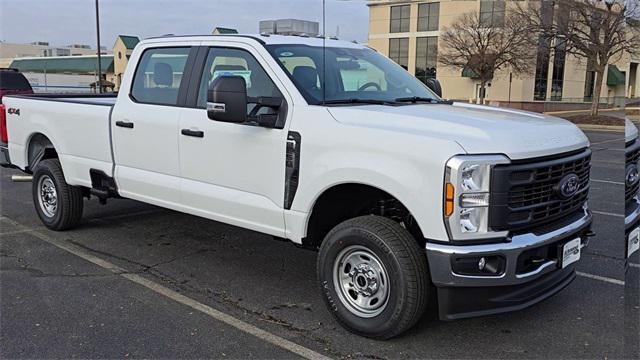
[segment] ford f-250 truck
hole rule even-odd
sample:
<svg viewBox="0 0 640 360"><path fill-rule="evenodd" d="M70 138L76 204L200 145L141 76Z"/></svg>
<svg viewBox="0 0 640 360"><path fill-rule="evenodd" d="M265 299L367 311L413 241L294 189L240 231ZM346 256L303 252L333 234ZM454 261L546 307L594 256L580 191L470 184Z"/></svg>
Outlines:
<svg viewBox="0 0 640 360"><path fill-rule="evenodd" d="M5 96L2 122L3 162L33 174L32 189L35 208L42 222L52 230L68 230L81 221L83 198L128 198L265 233L317 251L317 279L326 304L339 323L355 333L381 340L396 336L416 323L430 303L438 304L440 318L448 320L523 309L558 292L575 278L575 264L590 236L592 217L587 205L591 151L587 137L568 121L534 113L445 101L441 97L395 63L366 46L337 40L284 36L238 35L155 38L143 41L134 49L117 97Z"/></svg>

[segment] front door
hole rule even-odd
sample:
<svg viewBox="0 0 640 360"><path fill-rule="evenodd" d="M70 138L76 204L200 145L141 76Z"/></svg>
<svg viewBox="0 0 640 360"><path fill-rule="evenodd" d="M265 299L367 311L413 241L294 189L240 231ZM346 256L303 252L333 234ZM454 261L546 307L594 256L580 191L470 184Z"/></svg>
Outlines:
<svg viewBox="0 0 640 360"><path fill-rule="evenodd" d="M179 105L179 93L183 92L186 85L182 81L191 47L166 48L146 48L139 61L129 95L122 89L113 113L111 122L115 163L115 176L120 194L125 197L171 208L180 203L180 174L178 150L178 122L182 109Z"/></svg>
<svg viewBox="0 0 640 360"><path fill-rule="evenodd" d="M209 85L218 76L242 76L246 81L248 98L269 97L283 97L283 95L258 59L245 49L238 47L217 47L205 48L204 69L198 82L194 74L189 86L198 86L199 91L193 108L185 108L178 123L182 134L179 138L180 170L182 181L182 202L191 207L193 212L202 216L277 236L284 236L284 219L283 210L285 186L285 166L287 130L264 128L251 123L227 123L211 120L206 115L206 93ZM283 106L280 110L262 108L256 113L279 112L281 116L286 116L287 107ZM251 114L256 105L250 103L246 114Z"/></svg>

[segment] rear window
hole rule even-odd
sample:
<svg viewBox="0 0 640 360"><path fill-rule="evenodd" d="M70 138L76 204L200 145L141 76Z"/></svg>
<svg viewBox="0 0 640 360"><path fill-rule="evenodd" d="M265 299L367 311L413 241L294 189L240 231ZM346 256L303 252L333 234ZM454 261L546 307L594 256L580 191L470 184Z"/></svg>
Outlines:
<svg viewBox="0 0 640 360"><path fill-rule="evenodd" d="M0 71L0 90L31 90L31 87L27 79L21 73L13 71Z"/></svg>

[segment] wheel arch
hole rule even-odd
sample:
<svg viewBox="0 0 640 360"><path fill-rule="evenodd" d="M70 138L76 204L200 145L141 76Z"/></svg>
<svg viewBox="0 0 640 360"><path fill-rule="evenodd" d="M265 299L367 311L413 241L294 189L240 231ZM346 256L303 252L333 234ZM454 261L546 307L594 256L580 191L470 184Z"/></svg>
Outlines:
<svg viewBox="0 0 640 360"><path fill-rule="evenodd" d="M347 181L334 183L325 187L322 191L318 193L311 204L305 223L302 242L305 247L318 248L326 235L333 227L348 219L364 215L378 215L386 217L403 224L421 245L424 241L423 233L413 214L401 197L383 187L360 181Z"/></svg>
<svg viewBox="0 0 640 360"><path fill-rule="evenodd" d="M27 171L31 172L35 169L39 162L45 159L55 158L59 158L57 151L55 146L48 136L41 132L34 132L29 137L27 141L27 146L25 147L26 155L26 165L25 167Z"/></svg>

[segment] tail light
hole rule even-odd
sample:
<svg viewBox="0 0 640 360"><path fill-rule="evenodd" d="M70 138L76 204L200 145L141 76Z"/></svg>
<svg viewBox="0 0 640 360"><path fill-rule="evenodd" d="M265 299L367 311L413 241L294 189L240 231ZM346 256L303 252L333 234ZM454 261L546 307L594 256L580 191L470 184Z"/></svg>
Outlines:
<svg viewBox="0 0 640 360"><path fill-rule="evenodd" d="M6 120L6 108L4 104L0 104L0 142L3 143L8 143L8 134Z"/></svg>

